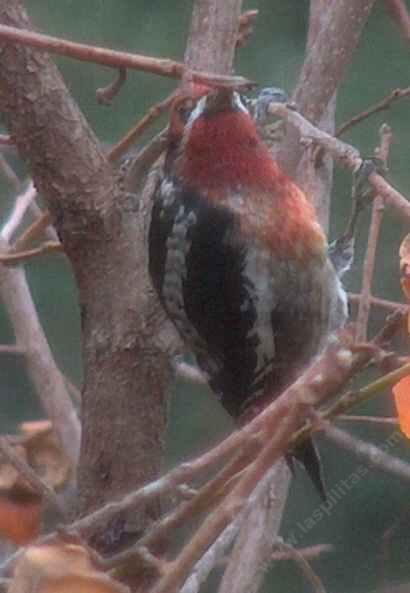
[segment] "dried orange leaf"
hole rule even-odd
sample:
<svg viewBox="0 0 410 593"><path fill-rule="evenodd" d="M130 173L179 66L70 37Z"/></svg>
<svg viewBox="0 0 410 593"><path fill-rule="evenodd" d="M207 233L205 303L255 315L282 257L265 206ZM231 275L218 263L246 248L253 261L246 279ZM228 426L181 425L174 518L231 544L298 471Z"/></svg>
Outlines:
<svg viewBox="0 0 410 593"><path fill-rule="evenodd" d="M79 545L60 542L53 544L47 544L29 547L16 563L13 578L10 584L8 593L129 593L129 589L115 581L108 575L96 568L87 550Z"/></svg>
<svg viewBox="0 0 410 593"><path fill-rule="evenodd" d="M20 432L26 437L25 448L28 462L43 480L51 487L55 489L63 487L70 478L72 470L71 462L62 449L52 429L52 424L48 420L42 421L25 422L19 426Z"/></svg>
<svg viewBox="0 0 410 593"><path fill-rule="evenodd" d="M396 383L393 389L398 417L401 430L405 435L406 437L410 438L410 376L406 376Z"/></svg>
<svg viewBox="0 0 410 593"><path fill-rule="evenodd" d="M39 533L42 515L42 505L40 497L32 493L14 488L10 492L0 494L0 537L12 542L17 545L25 545L31 542L37 537Z"/></svg>

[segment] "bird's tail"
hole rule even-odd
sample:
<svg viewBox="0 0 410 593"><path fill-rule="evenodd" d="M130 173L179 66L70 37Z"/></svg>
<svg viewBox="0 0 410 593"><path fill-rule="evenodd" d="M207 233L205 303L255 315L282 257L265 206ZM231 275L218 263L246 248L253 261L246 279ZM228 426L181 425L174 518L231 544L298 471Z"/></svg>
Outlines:
<svg viewBox="0 0 410 593"><path fill-rule="evenodd" d="M318 492L323 502L326 502L326 489L323 476L321 460L318 450L313 440L309 439L300 444L292 451L291 456L301 463L304 467ZM292 464L291 460L288 461L292 470Z"/></svg>

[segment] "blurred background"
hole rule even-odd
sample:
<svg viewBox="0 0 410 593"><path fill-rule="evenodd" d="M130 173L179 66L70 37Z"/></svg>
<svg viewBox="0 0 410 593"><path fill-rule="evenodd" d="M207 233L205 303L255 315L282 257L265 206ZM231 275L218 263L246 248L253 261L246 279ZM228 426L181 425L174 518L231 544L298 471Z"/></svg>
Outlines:
<svg viewBox="0 0 410 593"><path fill-rule="evenodd" d="M349 593L374 590L386 578L390 583L410 581L410 500L407 488L397 479L375 471L362 475L359 462L346 453L320 440L328 487L343 490L327 515L318 516L319 499L302 470L298 470L292 485L282 531L283 537L301 547L321 543L333 544L334 551L313 562L328 591ZM147 0L58 0L26 0L27 9L39 31L77 41L155 56L182 60L192 7L191 1ZM309 3L305 0L255 0L244 7L260 9L256 29L248 46L237 53L236 71L264 86L275 85L291 92L303 60ZM395 88L410 85L409 44L401 36L380 2L376 6L338 96L337 125L376 102ZM56 57L67 85L99 138L106 144L114 143L155 102L164 98L175 85L173 81L130 71L127 83L111 107L100 106L95 100L95 90L111 81L114 74L109 69ZM62 255L48 255L25 265L32 294L52 350L61 369L79 387L82 379L79 320L75 288L69 266ZM231 430L231 422L208 391L180 382L172 387L167 466L200 452ZM410 142L410 100L405 99L355 128L344 137L366 155L371 155L378 142L378 128L385 121L392 127L393 137L389 163L389 177L395 187L410 196L409 146ZM24 363L17 355L0 354L0 430L11 434L22 420L40 418L42 414L25 373ZM399 280L398 251L401 240L409 230L399 217L387 211L383 222L373 293L386 299L402 300ZM329 237L333 238L343 229L350 207L351 174L336 168ZM402 456L410 462L410 446L401 438L394 438L395 427L348 425L354 433L379 444L388 444L390 454ZM283 593L298 591L308 587L292 562L279 562L271 569L264 590L269 591L279 586ZM360 225L355 265L346 278L347 289L357 292L360 288L363 251L366 244L369 212ZM387 393L356 412L389 415L395 414L391 394ZM14 190L1 178L0 225L6 220L13 202ZM0 302L0 344L13 342L12 330ZM371 320L372 332L382 323L385 312L374 308ZM13 155L8 160L21 176L25 175L24 166ZM387 554L383 552L387 530L392 531Z"/></svg>

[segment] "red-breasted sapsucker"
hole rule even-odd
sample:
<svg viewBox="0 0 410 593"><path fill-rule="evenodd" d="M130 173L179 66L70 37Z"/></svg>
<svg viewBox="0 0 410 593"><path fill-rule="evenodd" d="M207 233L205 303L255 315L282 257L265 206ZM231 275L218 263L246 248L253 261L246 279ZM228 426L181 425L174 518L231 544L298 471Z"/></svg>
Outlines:
<svg viewBox="0 0 410 593"><path fill-rule="evenodd" d="M228 412L235 418L245 417L250 408L256 408L284 390L320 349L330 331L342 323L346 313L346 300L337 275L328 257L326 239L310 202L303 193L281 170L258 135L255 124L235 91L220 90L210 92L199 99L183 95L175 100L170 116L170 140L162 176L156 189L149 235L149 269L153 284L166 311L184 340L195 355L199 366L208 378L210 386ZM312 442L307 442L293 453L305 466L320 492L324 495L318 455Z"/></svg>

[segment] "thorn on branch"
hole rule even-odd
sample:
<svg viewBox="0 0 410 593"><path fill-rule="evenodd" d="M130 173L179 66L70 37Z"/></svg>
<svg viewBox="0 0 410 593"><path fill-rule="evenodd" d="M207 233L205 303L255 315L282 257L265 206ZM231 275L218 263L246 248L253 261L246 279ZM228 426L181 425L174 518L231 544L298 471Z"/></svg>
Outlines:
<svg viewBox="0 0 410 593"><path fill-rule="evenodd" d="M127 79L127 71L125 67L120 67L117 72L117 75L111 83L105 87L98 88L96 91L96 97L99 104L108 106L111 105L114 98L120 91L122 87L125 83Z"/></svg>

